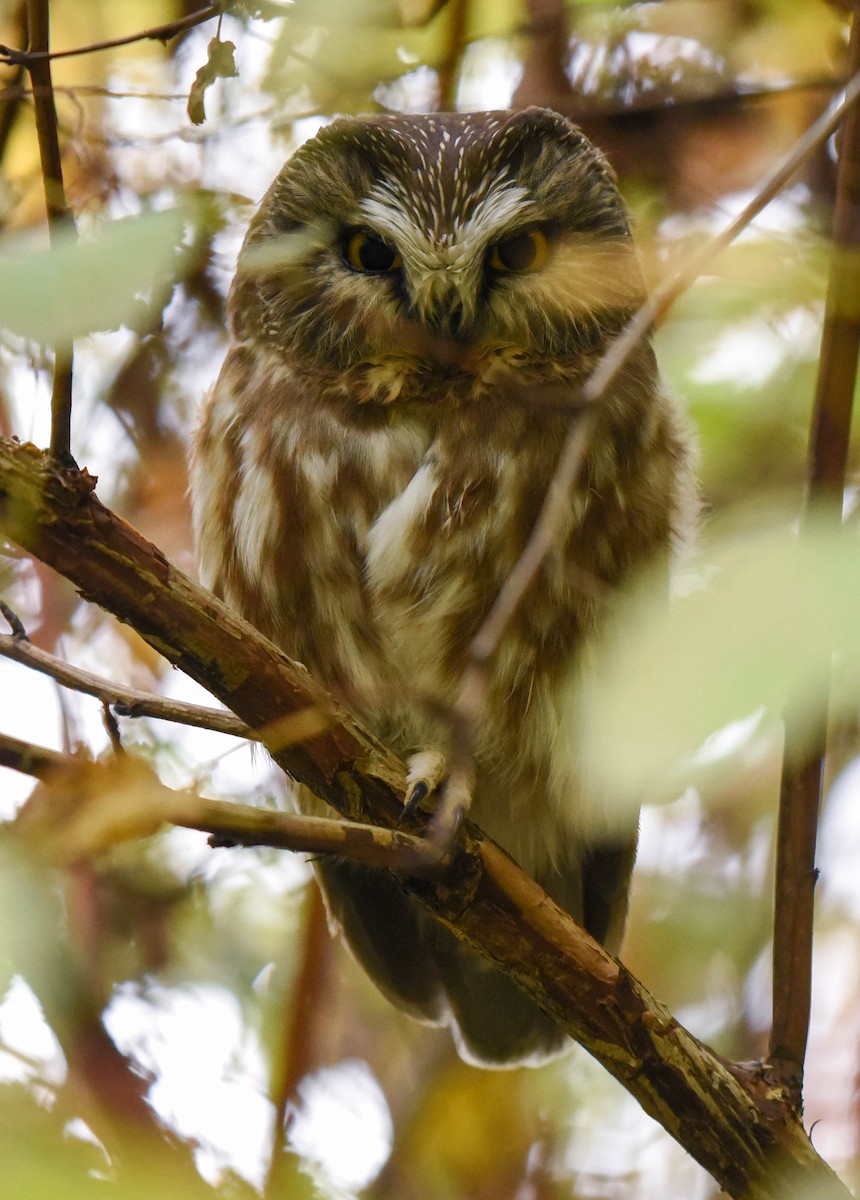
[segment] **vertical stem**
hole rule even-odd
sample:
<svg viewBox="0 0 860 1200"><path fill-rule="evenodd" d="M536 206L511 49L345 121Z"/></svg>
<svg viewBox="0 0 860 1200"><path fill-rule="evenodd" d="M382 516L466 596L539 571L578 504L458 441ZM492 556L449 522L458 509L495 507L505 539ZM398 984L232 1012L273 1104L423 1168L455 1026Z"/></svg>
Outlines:
<svg viewBox="0 0 860 1200"><path fill-rule="evenodd" d="M513 95L513 107L519 108L534 104L555 107L568 116L576 113L577 101L565 70L572 30L575 26L576 6L563 0L527 0L527 41L522 75Z"/></svg>
<svg viewBox="0 0 860 1200"><path fill-rule="evenodd" d="M773 1023L769 1056L776 1073L800 1105L810 1011L813 909L816 841L826 747L828 702L826 693L821 696L815 727L802 726L789 705L785 723L785 746L778 818L773 967ZM855 104L847 113L841 133L833 234L833 244L820 361L811 425L803 528L807 526L811 509L824 510L833 521L840 523L860 341L860 315L857 310L857 252L860 247L860 111ZM854 15L849 52L849 74L860 70L860 17Z"/></svg>
<svg viewBox="0 0 860 1200"><path fill-rule="evenodd" d="M55 244L60 230L72 224L72 218L66 204L58 135L58 125L51 74L48 0L27 0L27 12L30 53L35 56L28 63L34 97L34 108L51 242ZM63 465L74 465L71 454L72 350L71 345L58 345L53 348L55 357L52 390L51 454Z"/></svg>
<svg viewBox="0 0 860 1200"><path fill-rule="evenodd" d="M297 976L291 987L291 1010L279 1059L273 1066L273 1098L275 1105L275 1117L272 1150L268 1173L263 1192L264 1198L276 1198L287 1194L289 1175L294 1166L288 1159L287 1136L299 1085L313 1068L319 1052L320 1032L319 1016L330 981L329 975L331 942L322 894L315 879L307 888L306 919L302 942L302 957Z"/></svg>
<svg viewBox="0 0 860 1200"><path fill-rule="evenodd" d="M0 106L0 163L4 160L14 126L23 108L24 86L26 70L22 63L15 67L12 77L6 79L4 88L7 98ZM26 5L20 1L14 15L15 43L26 44Z"/></svg>
<svg viewBox="0 0 860 1200"><path fill-rule="evenodd" d="M455 111L460 72L464 50L470 5L468 0L455 0L449 7L449 23L446 52L438 73L439 83L439 108L441 112Z"/></svg>

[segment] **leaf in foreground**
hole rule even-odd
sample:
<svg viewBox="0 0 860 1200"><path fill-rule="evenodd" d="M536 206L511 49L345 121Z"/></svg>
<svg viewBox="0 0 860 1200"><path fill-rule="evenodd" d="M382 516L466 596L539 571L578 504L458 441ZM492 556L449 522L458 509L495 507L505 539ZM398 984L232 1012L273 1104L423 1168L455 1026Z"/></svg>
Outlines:
<svg viewBox="0 0 860 1200"><path fill-rule="evenodd" d="M710 735L756 712L778 718L789 698L801 721L813 722L826 695L834 659L841 668L837 707L857 703L860 684L860 547L856 534L818 522L799 538L782 525L716 540L700 555L696 578L685 594L667 607L656 584L649 582L627 604L592 673L583 696L583 742L591 769L610 788L625 795L645 788L677 793L684 765Z"/></svg>

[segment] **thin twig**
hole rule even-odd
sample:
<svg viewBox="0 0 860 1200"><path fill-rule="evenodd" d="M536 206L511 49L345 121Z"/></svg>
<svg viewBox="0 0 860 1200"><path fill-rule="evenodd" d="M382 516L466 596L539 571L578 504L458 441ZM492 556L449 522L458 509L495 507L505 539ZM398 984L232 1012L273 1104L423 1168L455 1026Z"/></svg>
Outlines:
<svg viewBox="0 0 860 1200"><path fill-rule="evenodd" d="M455 716L474 725L486 692L490 666L505 631L557 535L599 418L599 404L639 345L710 262L738 236L784 187L809 155L825 142L848 113L837 220L837 250L828 299L828 320L823 347L822 372L816 399L810 466L810 500L829 495L835 505L843 490L859 330L848 318L845 303L852 267L838 248L859 244L857 198L860 193L860 166L850 157L860 123L856 102L860 94L860 62L855 19L849 84L805 134L747 205L723 231L703 245L657 287L610 346L582 388L581 401L589 407L573 421L533 532L470 647ZM798 758L798 732L789 713L786 724L786 763L780 805L776 911L781 914L774 942L774 1028L770 1051L795 1099L799 1102L809 1014L814 853L827 721L826 697L810 749L810 723L803 724L805 753ZM440 807L440 830L451 823L451 815Z"/></svg>
<svg viewBox="0 0 860 1200"><path fill-rule="evenodd" d="M279 812L238 803L192 796L186 806L181 806L163 819L180 826L208 833L218 841L245 846L265 846L316 855L320 854L333 855L393 870L436 865L437 859L430 854L423 838L396 830L331 818L313 817L306 814Z"/></svg>
<svg viewBox="0 0 860 1200"><path fill-rule="evenodd" d="M0 599L0 612L11 628L13 639L27 641L27 636L25 626L16 612L4 601Z"/></svg>
<svg viewBox="0 0 860 1200"><path fill-rule="evenodd" d="M116 716L108 703L102 700L101 710L102 722L109 739L112 749L115 754L125 753L124 752L119 725L117 721Z"/></svg>
<svg viewBox="0 0 860 1200"><path fill-rule="evenodd" d="M604 353L576 398L580 410L572 421L554 473L548 485L540 513L525 546L468 649L460 690L451 721L468 732L460 742L453 772L467 776L471 768L468 731L475 725L486 695L492 662L503 636L557 537L600 418L600 403L645 338L663 320L674 302L718 255L734 241L783 188L811 153L827 140L860 95L860 71L855 72L844 91L799 140L750 201L723 231L687 256L678 269L655 288ZM447 805L443 794L430 836L439 845L449 839L460 817Z"/></svg>
<svg viewBox="0 0 860 1200"><path fill-rule="evenodd" d="M459 79L459 71L468 41L466 34L468 22L468 0L450 0L448 5L446 43L444 56L437 69L440 111L456 111L456 96Z"/></svg>
<svg viewBox="0 0 860 1200"><path fill-rule="evenodd" d="M540 568L547 551L557 537L566 509L566 504L596 425L600 402L649 332L662 322L675 300L686 290L713 260L738 237L776 196L813 152L825 143L860 96L860 71L854 73L844 91L803 135L746 206L725 229L689 255L684 263L653 290L619 335L608 348L581 389L581 404L594 407L594 413L581 413L573 422L532 534L469 649L470 669L467 679L469 697L465 710L470 713L476 680L497 649L504 632Z"/></svg>
<svg viewBox="0 0 860 1200"><path fill-rule="evenodd" d="M255 740L260 738L231 713L219 709L172 700L150 693L112 682L96 674L74 666L17 635L0 634L0 655L37 671L53 679L64 687L96 698L104 704L116 707L120 716L155 718Z"/></svg>
<svg viewBox="0 0 860 1200"><path fill-rule="evenodd" d="M342 820L269 810L245 804L208 799L189 790L175 791L166 787L142 760L116 756L103 762L47 749L0 733L0 765L65 789L72 802L63 806L55 804L28 810L19 823L35 843L40 843L51 859L71 861L116 842L148 834L167 823L210 834L215 845L264 846L311 854L329 854L395 870L400 865L433 865L424 839L400 831ZM114 799L119 787L123 794L122 807Z"/></svg>
<svg viewBox="0 0 860 1200"><path fill-rule="evenodd" d="M110 681L104 677L75 666L31 643L26 637L22 624L12 610L0 601L0 610L13 628L13 635L0 634L0 655L44 674L70 690L95 697L104 705L110 705L118 716L133 718L152 718L229 735L283 748L309 737L317 736L329 726L330 717L317 706L310 706L253 730L229 711L171 699Z"/></svg>
<svg viewBox="0 0 860 1200"><path fill-rule="evenodd" d="M19 63L4 88L0 89L0 99L4 99L8 94L8 99L0 108L0 164L4 160L11 136L21 111L21 102L22 85L26 76L26 69ZM19 1L14 19L18 35L18 40L22 42L26 39L26 8L24 3Z"/></svg>
<svg viewBox="0 0 860 1200"><path fill-rule="evenodd" d="M827 744L828 696L824 688L814 722L799 719L790 704L785 715L785 744L779 808L774 909L775 917L773 960L773 1021L769 1060L797 1104L801 1102L804 1061L808 1036L812 980L812 951L816 840ZM855 107L848 114L841 134L834 218L833 244L817 383L811 422L806 494L801 533L807 530L810 513L824 511L835 524L841 523L852 410L860 351L860 321L850 300L856 286L856 252L860 242L860 110ZM860 70L860 17L854 15L849 52L853 70Z"/></svg>
<svg viewBox="0 0 860 1200"><path fill-rule="evenodd" d="M165 43L179 34L221 14L221 5L212 2L202 9L171 22L122 37L60 51L51 51L48 46L35 43L33 39L27 52L19 50L0 44L0 61L10 65L21 64L32 72L33 64L64 58L85 55L148 40L157 40Z"/></svg>
<svg viewBox="0 0 860 1200"><path fill-rule="evenodd" d="M0 767L4 767L42 780L53 772L68 769L76 760L71 756L62 752L40 747L5 734L0 734Z"/></svg>
<svg viewBox="0 0 860 1200"><path fill-rule="evenodd" d="M71 98L82 97L98 97L112 99L132 99L141 100L187 102L187 93L172 93L152 91L113 89L107 86L86 84L68 85L60 85L54 84L54 94ZM34 94L32 89L14 82L0 89L0 102L7 102L25 98L30 99Z"/></svg>
<svg viewBox="0 0 860 1200"><path fill-rule="evenodd" d="M27 8L30 49L32 53L27 64L34 93L34 108L46 202L49 231L52 244L56 245L60 231L74 225L66 203L58 135L58 123L52 83L49 53L49 0L28 0ZM75 465L71 455L72 345L58 345L54 347L54 364L51 407L52 416L51 435L51 454L62 465Z"/></svg>

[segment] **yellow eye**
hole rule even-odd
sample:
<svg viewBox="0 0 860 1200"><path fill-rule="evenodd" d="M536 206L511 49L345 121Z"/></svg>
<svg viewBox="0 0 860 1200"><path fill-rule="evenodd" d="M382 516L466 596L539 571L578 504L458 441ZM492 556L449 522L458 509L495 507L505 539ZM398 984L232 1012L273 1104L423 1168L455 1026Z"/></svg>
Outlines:
<svg viewBox="0 0 860 1200"><path fill-rule="evenodd" d="M489 267L498 272L522 274L536 272L544 266L549 256L549 242L543 231L537 227L516 234L498 243L491 247L488 260Z"/></svg>
<svg viewBox="0 0 860 1200"><path fill-rule="evenodd" d="M382 274L398 270L402 265L401 256L395 248L368 230L358 229L348 233L344 243L343 253L346 263L357 272L372 274Z"/></svg>

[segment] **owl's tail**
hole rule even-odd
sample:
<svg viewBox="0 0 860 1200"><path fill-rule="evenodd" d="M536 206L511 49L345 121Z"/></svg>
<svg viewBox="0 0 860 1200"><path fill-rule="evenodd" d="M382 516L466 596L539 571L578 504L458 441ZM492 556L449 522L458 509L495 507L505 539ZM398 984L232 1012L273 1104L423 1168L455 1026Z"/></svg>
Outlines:
<svg viewBox="0 0 860 1200"><path fill-rule="evenodd" d="M352 952L377 986L393 1003L417 1019L434 1024L451 1023L462 1057L486 1066L508 1066L540 1061L558 1052L564 1045L565 1033L516 982L459 941L399 888L396 880L385 871L333 858L319 862L317 868L332 921L341 929ZM615 950L623 925L629 879L635 853L635 841L629 840L591 850L578 862L564 864L552 872L553 878L540 881L565 909L584 922L590 933Z"/></svg>

